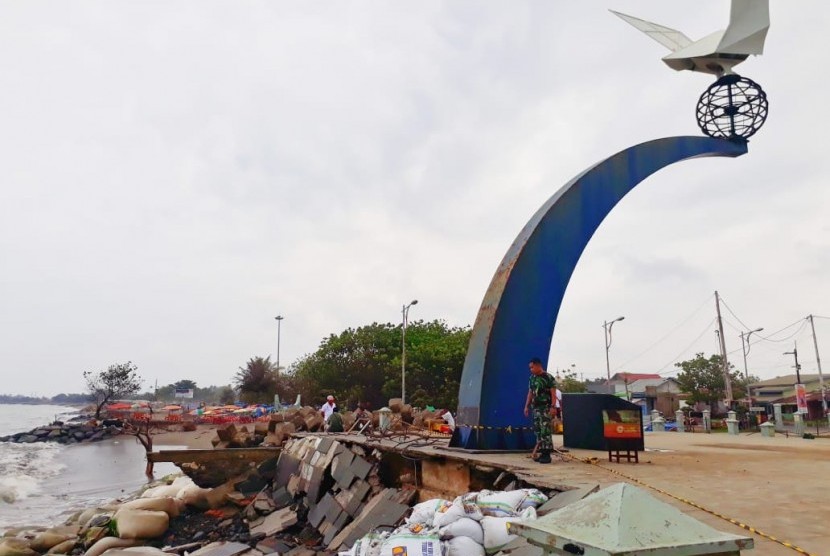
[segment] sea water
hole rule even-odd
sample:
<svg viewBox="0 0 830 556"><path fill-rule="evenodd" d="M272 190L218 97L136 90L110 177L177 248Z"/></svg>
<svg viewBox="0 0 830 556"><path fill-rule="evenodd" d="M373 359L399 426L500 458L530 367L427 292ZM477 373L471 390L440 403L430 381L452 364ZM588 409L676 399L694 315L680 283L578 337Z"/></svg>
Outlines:
<svg viewBox="0 0 830 556"><path fill-rule="evenodd" d="M40 442L28 444L0 443L0 532L14 526L40 525L45 526L60 524L76 511L128 496L146 484L144 450L134 437L125 435L99 442L66 446L49 442ZM12 405L0 404L0 436L26 431L49 424L55 420L69 420L79 410L69 407L46 405ZM155 477L178 471L172 464L155 464ZM184 448L177 446L156 446L155 449Z"/></svg>

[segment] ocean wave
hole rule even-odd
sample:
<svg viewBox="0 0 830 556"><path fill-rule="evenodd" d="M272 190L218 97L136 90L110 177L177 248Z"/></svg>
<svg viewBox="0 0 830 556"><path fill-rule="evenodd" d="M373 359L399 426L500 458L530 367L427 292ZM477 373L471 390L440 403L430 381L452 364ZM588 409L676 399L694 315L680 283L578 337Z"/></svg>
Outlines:
<svg viewBox="0 0 830 556"><path fill-rule="evenodd" d="M65 447L51 443L38 443L26 444L0 443L0 503L10 504L40 493L42 482L57 475L66 467L59 461L58 456Z"/></svg>

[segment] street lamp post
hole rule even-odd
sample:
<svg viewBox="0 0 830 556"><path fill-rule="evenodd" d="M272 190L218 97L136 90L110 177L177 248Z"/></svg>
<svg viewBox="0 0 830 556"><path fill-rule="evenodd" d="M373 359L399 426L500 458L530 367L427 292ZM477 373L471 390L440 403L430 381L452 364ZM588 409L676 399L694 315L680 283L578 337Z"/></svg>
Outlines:
<svg viewBox="0 0 830 556"><path fill-rule="evenodd" d="M280 352L281 322L284 318L283 316L279 315L274 318L276 319L278 324L278 336L277 355L276 368L278 374L280 370Z"/></svg>
<svg viewBox="0 0 830 556"><path fill-rule="evenodd" d="M606 365L607 369L607 379L610 383L610 363L609 352L612 341L612 328L614 323L620 321L624 320L624 315L615 319L610 322L605 321L603 325L605 336Z"/></svg>
<svg viewBox="0 0 830 556"><path fill-rule="evenodd" d="M406 331L408 319L408 315L410 307L417 304L418 300L416 299L407 304L402 305L402 349L401 362L402 384L402 404L406 404L405 370L406 366Z"/></svg>
<svg viewBox="0 0 830 556"><path fill-rule="evenodd" d="M751 348L750 339L751 334L763 331L763 326L747 332L741 332L740 335L742 342L742 347L745 375L746 385L747 393L746 391L747 399L747 410L749 411L751 407L751 394L748 381L749 376L748 373L747 356L749 353Z"/></svg>

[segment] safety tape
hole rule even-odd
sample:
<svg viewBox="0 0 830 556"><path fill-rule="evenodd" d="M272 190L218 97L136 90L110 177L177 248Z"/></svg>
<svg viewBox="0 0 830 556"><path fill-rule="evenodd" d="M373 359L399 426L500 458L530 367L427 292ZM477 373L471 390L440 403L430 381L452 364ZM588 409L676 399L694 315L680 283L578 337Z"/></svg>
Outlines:
<svg viewBox="0 0 830 556"><path fill-rule="evenodd" d="M511 427L513 426L503 427L484 426L478 425L465 425L457 425L457 427L462 428L468 428L474 430L503 430L510 434L515 431L530 430L534 429L531 427Z"/></svg>
<svg viewBox="0 0 830 556"><path fill-rule="evenodd" d="M758 536L774 542L801 554L808 556L819 556L787 541L779 539L776 537L751 526L712 510L692 501L676 495L618 471L604 466L600 464L597 458L589 458L581 459L567 453L557 451L558 453L575 461L581 462L593 465L613 474L617 475L642 486L684 503L709 514L724 520L732 524L750 532Z"/></svg>

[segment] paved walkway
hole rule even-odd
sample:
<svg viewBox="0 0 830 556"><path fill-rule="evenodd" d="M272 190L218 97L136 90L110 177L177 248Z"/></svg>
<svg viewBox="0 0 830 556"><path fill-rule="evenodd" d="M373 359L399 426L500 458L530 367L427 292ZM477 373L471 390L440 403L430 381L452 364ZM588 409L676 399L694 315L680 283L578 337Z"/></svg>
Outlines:
<svg viewBox="0 0 830 556"><path fill-rule="evenodd" d="M789 541L815 555L830 555L830 502L827 497L830 484L830 439L806 440L793 437L762 438L758 433L740 435L689 433L646 433L646 446L649 451L641 455L640 464L609 464L605 452L574 450L568 453L576 458L599 457L599 466L569 460L549 465L535 464L520 454L493 456L515 467L521 467L548 484L598 483L603 487L625 479L608 471L613 470L737 520L780 539ZM690 515L721 531L753 537L756 549L748 553L767 556L793 556L796 551L756 536L724 520L651 490L654 496L670 503Z"/></svg>

